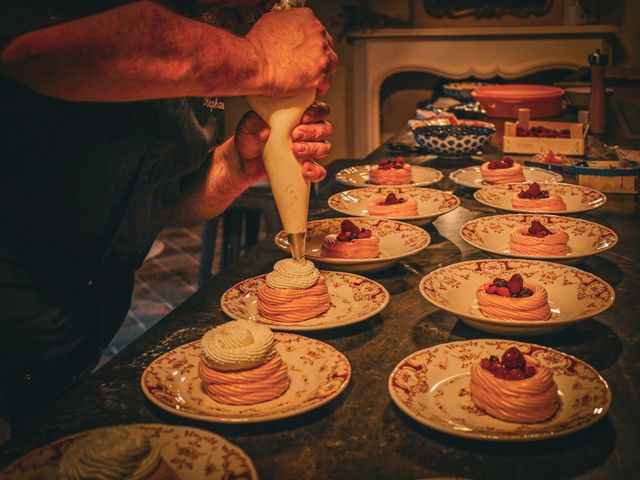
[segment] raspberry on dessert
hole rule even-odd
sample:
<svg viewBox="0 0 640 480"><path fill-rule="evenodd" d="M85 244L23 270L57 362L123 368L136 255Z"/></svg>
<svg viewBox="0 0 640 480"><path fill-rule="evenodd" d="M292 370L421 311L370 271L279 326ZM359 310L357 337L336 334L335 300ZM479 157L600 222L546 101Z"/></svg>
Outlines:
<svg viewBox="0 0 640 480"><path fill-rule="evenodd" d="M514 162L512 158L510 157L505 157L501 160L491 160L487 166L487 168L492 169L501 169L510 168L513 166Z"/></svg>
<svg viewBox="0 0 640 480"><path fill-rule="evenodd" d="M524 370L526 363L525 359L522 353L517 347L511 347L505 351L502 356L501 363L508 369L520 369Z"/></svg>
<svg viewBox="0 0 640 480"><path fill-rule="evenodd" d="M527 190L523 190L518 193L518 197L523 199L528 198L534 198L532 199L541 198L549 198L549 191L542 191L540 185L536 182L532 182L529 186Z"/></svg>
<svg viewBox="0 0 640 480"><path fill-rule="evenodd" d="M357 238L360 239L364 239L371 238L372 236L372 231L368 229L362 229L360 233L357 234Z"/></svg>
<svg viewBox="0 0 640 480"><path fill-rule="evenodd" d="M537 220L533 220L527 232L528 235L536 237L541 238L554 234L550 230L545 227L542 223Z"/></svg>
<svg viewBox="0 0 640 480"><path fill-rule="evenodd" d="M536 374L536 368L533 366L527 366L525 357L521 351L516 347L511 347L503 353L501 360L493 354L488 358L481 359L480 363L480 367L492 373L495 377L507 380L521 380L532 377Z"/></svg>
<svg viewBox="0 0 640 480"><path fill-rule="evenodd" d="M384 204L387 205L391 205L400 203L404 203L404 199L400 197L398 197L393 193L389 193L385 199Z"/></svg>
<svg viewBox="0 0 640 480"><path fill-rule="evenodd" d="M501 278L494 279L493 282L485 287L484 291L489 294L499 295L504 297L519 298L525 298L533 295L533 292L530 288L524 287L524 281L522 276L516 273L507 281Z"/></svg>
<svg viewBox="0 0 640 480"><path fill-rule="evenodd" d="M352 221L347 219L348 220L342 220L340 228L341 228L341 232L344 233L349 232L360 233L361 229L355 225Z"/></svg>
<svg viewBox="0 0 640 480"><path fill-rule="evenodd" d="M514 274L507 282L507 287L510 294L517 294L522 290L523 286L523 277L519 274Z"/></svg>

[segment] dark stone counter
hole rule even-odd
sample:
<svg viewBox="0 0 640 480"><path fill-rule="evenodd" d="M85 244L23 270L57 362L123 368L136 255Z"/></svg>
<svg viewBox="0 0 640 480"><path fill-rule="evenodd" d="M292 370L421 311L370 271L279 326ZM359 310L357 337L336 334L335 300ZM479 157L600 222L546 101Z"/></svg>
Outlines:
<svg viewBox="0 0 640 480"><path fill-rule="evenodd" d="M636 271L640 262L640 225L636 196L611 195L608 205L582 217L612 227L621 237L617 247L577 266L603 278L616 289L616 304L606 312L553 335L528 339L577 356L599 370L613 389L613 403L607 418L587 430L549 441L511 444L463 440L425 428L405 416L392 402L387 391L387 379L394 366L409 353L444 342L489 337L430 305L416 289L421 276L443 265L487 256L465 244L458 236L458 228L470 219L496 212L473 201L472 190L457 188L446 178L436 188L454 191L462 200L462 206L426 227L433 240L429 248L388 270L368 275L385 286L392 296L389 306L379 315L360 324L323 332L310 332L308 336L326 341L344 353L352 363L353 375L347 390L331 403L309 413L282 421L244 426L232 426L194 422L161 411L145 399L138 383L145 367L159 355L182 344L199 338L207 329L225 320L218 303L223 292L240 280L270 271L275 260L284 257L270 240L259 244L228 271L217 277L90 378L80 384L34 422L27 437L13 439L0 453L0 466L31 449L68 434L100 426L120 423L155 422L192 425L219 433L244 449L252 458L262 479L411 479L442 476L501 479L582 478L588 479L631 478L640 474L639 437L640 417L635 409L640 398L640 345L638 337L640 277ZM312 218L336 216L326 205L327 195L347 188L330 181L322 187L312 209ZM439 160L425 164L446 172L471 164L467 162ZM343 167L357 162L341 161L331 166L332 173ZM408 156L409 162L418 163L425 158ZM375 159L385 153L379 149L370 158Z"/></svg>

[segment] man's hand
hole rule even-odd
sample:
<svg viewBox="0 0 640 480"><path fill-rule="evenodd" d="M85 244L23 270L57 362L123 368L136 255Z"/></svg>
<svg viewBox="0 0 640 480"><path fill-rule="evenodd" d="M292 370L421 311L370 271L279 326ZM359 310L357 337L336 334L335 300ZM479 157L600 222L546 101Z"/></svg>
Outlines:
<svg viewBox="0 0 640 480"><path fill-rule="evenodd" d="M308 8L296 8L284 11L268 13L259 19L245 38L256 48L258 59L258 87L262 95L286 97L308 89L315 89L319 96L324 95L328 89L338 64L338 58L333 49L333 40L324 27Z"/></svg>
<svg viewBox="0 0 640 480"><path fill-rule="evenodd" d="M327 157L331 150L331 144L326 140L333 134L333 126L326 120L330 113L330 107L325 103L316 101L305 112L300 123L292 132L291 137L293 142L292 151L297 158L304 161L314 161ZM242 170L247 177L247 182L251 184L266 179L266 173L262 159L262 152L264 144L269 137L269 127L255 112L251 111L245 114L239 123L235 135L235 144ZM318 179L309 177L312 181Z"/></svg>

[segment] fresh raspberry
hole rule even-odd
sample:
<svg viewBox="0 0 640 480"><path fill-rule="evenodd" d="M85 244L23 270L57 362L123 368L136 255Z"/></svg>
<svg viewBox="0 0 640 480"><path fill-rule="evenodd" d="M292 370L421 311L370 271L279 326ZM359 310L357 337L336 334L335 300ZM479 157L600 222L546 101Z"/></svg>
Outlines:
<svg viewBox="0 0 640 480"><path fill-rule="evenodd" d="M360 233L358 233L357 238L360 239L364 239L371 238L372 236L372 231L368 229L362 229Z"/></svg>
<svg viewBox="0 0 640 480"><path fill-rule="evenodd" d="M517 294L522 290L523 286L523 278L521 275L516 273L508 280L507 285L508 290L510 294Z"/></svg>
<svg viewBox="0 0 640 480"><path fill-rule="evenodd" d="M514 162L514 160L510 157L506 156L508 157L504 157L502 161L506 166L505 168L509 168L513 166Z"/></svg>
<svg viewBox="0 0 640 480"><path fill-rule="evenodd" d="M523 354L517 347L511 347L505 351L502 356L502 364L508 369L519 369L523 371L523 374L526 366L526 362Z"/></svg>
<svg viewBox="0 0 640 480"><path fill-rule="evenodd" d="M394 193L389 193L386 198L384 202L384 204L388 205L399 204L397 203L402 203L401 200L403 199L398 199Z"/></svg>
<svg viewBox="0 0 640 480"><path fill-rule="evenodd" d="M350 233L351 232L345 232L338 235L337 238L338 241L347 242L349 241Z"/></svg>
<svg viewBox="0 0 640 480"><path fill-rule="evenodd" d="M525 373L523 370L519 369L510 369L512 370L508 370L508 378L511 380L522 380L526 378Z"/></svg>
<svg viewBox="0 0 640 480"><path fill-rule="evenodd" d="M510 295L509 289L506 287L497 287L496 292L498 294L504 297L509 297Z"/></svg>
<svg viewBox="0 0 640 480"><path fill-rule="evenodd" d="M342 220L340 228L341 228L341 232L345 233L346 232L353 232L358 233L362 230L358 227L350 220Z"/></svg>
<svg viewBox="0 0 640 480"><path fill-rule="evenodd" d="M534 366L527 366L525 370L525 375L528 379L536 374L536 370Z"/></svg>
<svg viewBox="0 0 640 480"><path fill-rule="evenodd" d="M491 284L485 290L485 292L491 294L496 293L497 289L497 288L495 285Z"/></svg>

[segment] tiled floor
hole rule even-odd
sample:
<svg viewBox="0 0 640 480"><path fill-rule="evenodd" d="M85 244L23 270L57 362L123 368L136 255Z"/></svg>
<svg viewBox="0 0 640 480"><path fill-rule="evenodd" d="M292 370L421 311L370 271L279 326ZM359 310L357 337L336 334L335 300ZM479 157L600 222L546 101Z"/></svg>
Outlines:
<svg viewBox="0 0 640 480"><path fill-rule="evenodd" d="M157 257L147 260L137 272L131 307L123 326L104 352L98 368L119 352L197 290L201 226L189 228L169 228L164 230L158 238L164 248ZM219 270L219 258L214 260L213 273Z"/></svg>

